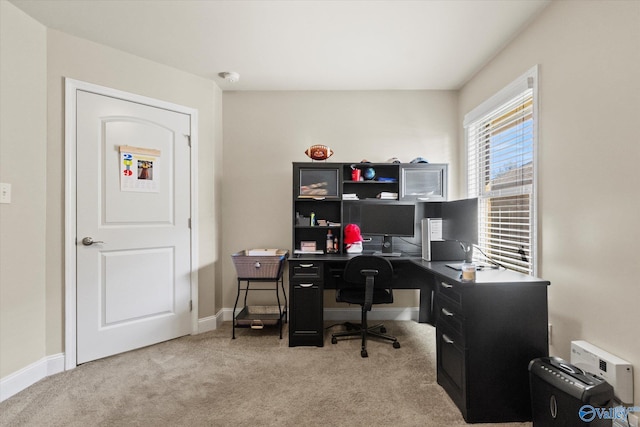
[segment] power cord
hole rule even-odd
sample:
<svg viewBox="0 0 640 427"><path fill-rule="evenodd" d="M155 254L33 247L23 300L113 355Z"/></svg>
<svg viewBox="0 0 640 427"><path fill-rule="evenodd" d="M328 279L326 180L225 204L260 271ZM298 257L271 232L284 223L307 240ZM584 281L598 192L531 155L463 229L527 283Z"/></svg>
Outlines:
<svg viewBox="0 0 640 427"><path fill-rule="evenodd" d="M404 238L400 237L397 237L400 238L398 239L406 243L414 246L419 247L421 248L422 246L416 243L410 241Z"/></svg>
<svg viewBox="0 0 640 427"><path fill-rule="evenodd" d="M480 247L474 244L475 245L471 245L474 247L485 257L488 262L502 268L507 269L507 267L500 263L494 260L485 253L483 251Z"/></svg>

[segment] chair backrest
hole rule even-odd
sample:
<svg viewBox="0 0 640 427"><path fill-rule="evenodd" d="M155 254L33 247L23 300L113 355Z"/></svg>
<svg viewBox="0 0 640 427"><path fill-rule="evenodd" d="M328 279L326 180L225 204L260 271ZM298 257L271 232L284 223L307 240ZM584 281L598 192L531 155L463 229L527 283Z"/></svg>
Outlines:
<svg viewBox="0 0 640 427"><path fill-rule="evenodd" d="M366 276L362 274L362 270L378 270L374 278L375 288L391 288L393 281L393 268L388 259L379 256L369 255L360 255L349 260L345 267L343 275L343 280L348 283L357 284L366 284Z"/></svg>

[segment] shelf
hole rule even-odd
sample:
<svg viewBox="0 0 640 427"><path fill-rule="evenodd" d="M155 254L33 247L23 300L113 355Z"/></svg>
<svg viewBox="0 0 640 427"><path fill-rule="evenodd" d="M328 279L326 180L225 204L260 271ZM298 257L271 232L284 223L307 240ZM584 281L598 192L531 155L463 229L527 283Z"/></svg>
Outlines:
<svg viewBox="0 0 640 427"><path fill-rule="evenodd" d="M304 251L300 249L294 249L294 254L314 255L321 255L325 254L325 251L321 250L309 251Z"/></svg>
<svg viewBox="0 0 640 427"><path fill-rule="evenodd" d="M313 226L299 225L295 225L294 228L299 229L320 229L324 230L331 229L337 229L341 228L341 225L323 226Z"/></svg>
<svg viewBox="0 0 640 427"><path fill-rule="evenodd" d="M390 199L370 198L365 198L361 199L343 199L343 202L347 203L360 203L364 202L369 203L374 203L395 202L399 202L399 200L397 199Z"/></svg>
<svg viewBox="0 0 640 427"><path fill-rule="evenodd" d="M282 269L280 269L277 278L262 277L252 278L244 278L238 277L237 282L237 294L233 310L234 315L233 320L232 335L232 339L236 338L235 330L239 327L249 327L253 329L261 329L266 325L273 325L277 324L279 327L279 336L282 340L282 324L287 322L287 309L288 305L287 298L284 287L284 280L282 274ZM251 306L247 305L247 298L249 291L276 291L277 306ZM250 282L272 282L274 287L266 287L250 288ZM237 314L235 314L237 309L240 298L242 292L244 292L244 308ZM281 304L279 291L281 290L284 298L284 304ZM286 258L279 263L281 267L286 259ZM246 282L246 286L242 287L241 282Z"/></svg>
<svg viewBox="0 0 640 427"><path fill-rule="evenodd" d="M310 201L308 202L321 201L325 202L328 201L341 201L340 196L297 196L296 202L297 201Z"/></svg>
<svg viewBox="0 0 640 427"><path fill-rule="evenodd" d="M343 225L337 224L333 225L294 225L295 228L319 228L323 229L332 228L339 228Z"/></svg>
<svg viewBox="0 0 640 427"><path fill-rule="evenodd" d="M236 326L249 326L253 329L261 329L266 325L274 325L283 319L286 314L286 307L284 311L278 306L245 306L242 310L235 318L236 322Z"/></svg>
<svg viewBox="0 0 640 427"><path fill-rule="evenodd" d="M398 184L398 182L396 181L377 181L373 180L365 181L353 181L347 180L349 181L343 181L343 184L354 184L358 185L367 184L371 185L372 184L380 184L391 185Z"/></svg>

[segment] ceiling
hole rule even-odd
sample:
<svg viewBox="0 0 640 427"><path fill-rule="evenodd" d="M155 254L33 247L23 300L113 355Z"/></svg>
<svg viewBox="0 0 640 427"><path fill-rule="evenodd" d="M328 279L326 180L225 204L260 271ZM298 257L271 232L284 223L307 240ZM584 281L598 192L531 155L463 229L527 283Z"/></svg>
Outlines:
<svg viewBox="0 0 640 427"><path fill-rule="evenodd" d="M224 90L379 90L458 89L525 27L552 0L314 0L229 0L10 0L19 8L46 26L213 80ZM218 75L226 70L240 73L239 82L229 83Z"/></svg>

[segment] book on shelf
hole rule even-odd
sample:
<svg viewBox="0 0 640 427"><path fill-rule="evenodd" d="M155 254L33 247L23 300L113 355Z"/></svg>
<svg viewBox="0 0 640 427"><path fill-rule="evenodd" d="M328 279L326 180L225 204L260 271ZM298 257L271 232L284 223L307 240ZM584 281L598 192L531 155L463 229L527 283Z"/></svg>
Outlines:
<svg viewBox="0 0 640 427"><path fill-rule="evenodd" d="M344 193L342 197L343 200L359 200L357 194L353 193Z"/></svg>
<svg viewBox="0 0 640 427"><path fill-rule="evenodd" d="M378 200L379 199L386 200L397 200L398 198L398 193L394 192L382 192L377 195Z"/></svg>

